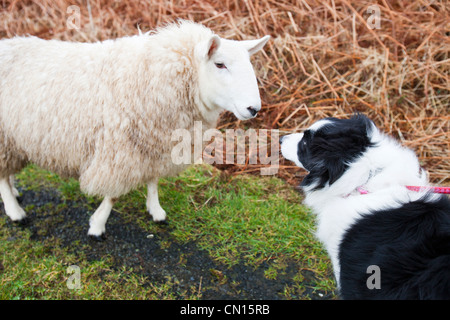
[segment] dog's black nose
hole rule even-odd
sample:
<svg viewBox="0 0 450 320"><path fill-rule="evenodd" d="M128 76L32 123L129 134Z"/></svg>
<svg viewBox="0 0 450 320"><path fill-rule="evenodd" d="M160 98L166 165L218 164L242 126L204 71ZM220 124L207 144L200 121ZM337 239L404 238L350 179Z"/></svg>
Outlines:
<svg viewBox="0 0 450 320"><path fill-rule="evenodd" d="M252 116L255 116L256 115L258 111L252 107L251 106L247 108Z"/></svg>
<svg viewBox="0 0 450 320"><path fill-rule="evenodd" d="M283 140L286 136L283 136L279 138L279 144L281 145Z"/></svg>

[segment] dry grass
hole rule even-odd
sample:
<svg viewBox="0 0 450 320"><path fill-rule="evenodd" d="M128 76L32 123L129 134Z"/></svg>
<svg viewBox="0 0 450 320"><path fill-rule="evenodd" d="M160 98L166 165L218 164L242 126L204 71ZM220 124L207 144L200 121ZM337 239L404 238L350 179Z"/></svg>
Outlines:
<svg viewBox="0 0 450 320"><path fill-rule="evenodd" d="M278 128L283 133L298 131L325 116L347 117L356 111L365 113L375 121L377 125L416 151L435 184L450 184L450 124L450 7L446 0L405 0L389 1L331 0L323 1L307 0L277 1L269 0L249 1L227 0L213 1L193 0L177 1L115 1L111 0L63 1L10 1L0 0L0 38L29 34L47 38L82 41L93 41L135 34L138 26L145 31L178 18L190 19L204 24L223 36L236 39L245 39L270 34L272 38L264 53L254 57L253 61L260 82L263 107L261 114L250 122L241 123L228 113L222 115L220 128ZM66 23L69 16L66 9L71 5L78 5L81 15L79 30L68 30ZM298 171L290 163L282 161L279 174L291 182L298 182ZM370 29L368 7L377 3L381 14L380 29ZM225 165L221 167L233 173L259 172L258 166L240 165Z"/></svg>

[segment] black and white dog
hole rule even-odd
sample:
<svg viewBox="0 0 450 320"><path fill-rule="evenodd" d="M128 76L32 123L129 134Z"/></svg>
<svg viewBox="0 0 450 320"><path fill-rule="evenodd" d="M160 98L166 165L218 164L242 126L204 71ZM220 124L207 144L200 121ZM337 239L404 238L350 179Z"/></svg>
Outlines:
<svg viewBox="0 0 450 320"><path fill-rule="evenodd" d="M324 243L332 262L341 297L345 299L450 299L450 200L444 195L433 194L427 191L412 191L404 186L428 186L427 174L420 168L418 160L413 152L379 131L371 120L362 115L356 115L349 119L326 118L315 123L303 133L290 134L281 138L281 151L284 157L309 172L301 184L305 197L305 204L311 207L318 217L317 237Z"/></svg>

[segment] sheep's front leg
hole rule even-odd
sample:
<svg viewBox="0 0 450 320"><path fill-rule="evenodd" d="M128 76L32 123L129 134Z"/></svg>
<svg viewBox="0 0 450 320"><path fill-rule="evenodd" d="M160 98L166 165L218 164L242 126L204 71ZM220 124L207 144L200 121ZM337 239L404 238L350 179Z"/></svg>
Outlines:
<svg viewBox="0 0 450 320"><path fill-rule="evenodd" d="M100 205L91 217L90 220L90 227L88 233L88 235L96 240L103 240L105 237L105 225L112 209L114 203L112 197L105 197Z"/></svg>
<svg viewBox="0 0 450 320"><path fill-rule="evenodd" d="M160 206L158 194L158 179L155 179L150 182L149 182L147 186L148 188L146 206L147 204L147 209L155 222L164 222L166 218L166 213L164 209Z"/></svg>
<svg viewBox="0 0 450 320"><path fill-rule="evenodd" d="M12 191L12 192L15 197L19 197L19 195L20 195L18 191L15 187L15 179L14 175L10 175L9 177L9 181Z"/></svg>
<svg viewBox="0 0 450 320"><path fill-rule="evenodd" d="M19 205L15 196L14 191L10 183L9 177L0 179L0 194L3 201L6 214L14 221L19 221L23 220L26 216L25 212Z"/></svg>

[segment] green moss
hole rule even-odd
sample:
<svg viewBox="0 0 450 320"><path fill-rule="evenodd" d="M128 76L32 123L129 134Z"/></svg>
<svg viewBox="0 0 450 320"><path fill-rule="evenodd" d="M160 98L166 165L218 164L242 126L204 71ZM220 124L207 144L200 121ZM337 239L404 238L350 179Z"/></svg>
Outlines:
<svg viewBox="0 0 450 320"><path fill-rule="evenodd" d="M335 284L332 279L330 263L322 247L314 237L314 217L301 203L301 196L290 186L276 177L260 177L243 175L231 177L212 167L200 165L192 167L176 177L159 180L160 203L168 215L169 229L164 229L167 237L159 241L162 250L169 248L174 241L181 244L192 242L225 268L231 268L237 265L246 265L252 270L263 269L263 278L275 281L281 278L291 278L284 291L285 298L308 298L313 292L326 292L332 296ZM177 277L169 277L162 283L157 284L151 283L136 270L116 266L113 259L107 255L97 261L89 261L82 253L85 248L80 248L80 254L69 253L58 240L32 241L29 231L5 225L7 220L4 215L0 220L0 261L3 267L0 272L0 299L167 299L183 297L187 299L197 299L202 297L201 287L179 293ZM80 206L87 211L93 212L102 200L86 196L80 192L78 181L63 178L30 165L17 176L20 187L29 190L57 189L64 202L59 204L47 203L39 206L27 205L26 210L33 211L42 218L36 228L39 236L47 236L50 226L63 217L59 213L71 206ZM134 224L149 234L157 234L164 228L152 222L145 205L146 186L142 187L119 198L114 207L124 222ZM79 265L83 279L81 288L73 291L67 288L68 273L66 268L73 264ZM211 275L217 279L217 283L230 285L235 282L226 277L221 270L213 270ZM81 237L85 237L85 231L73 222L68 224ZM190 253L180 254L179 265L185 265ZM315 276L304 278L308 271Z"/></svg>

